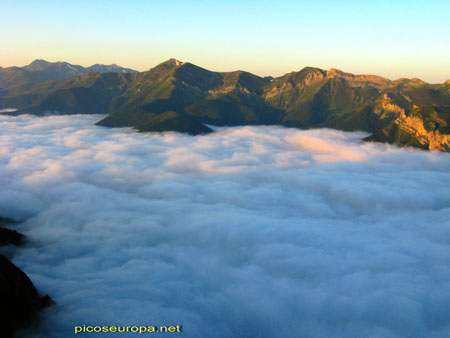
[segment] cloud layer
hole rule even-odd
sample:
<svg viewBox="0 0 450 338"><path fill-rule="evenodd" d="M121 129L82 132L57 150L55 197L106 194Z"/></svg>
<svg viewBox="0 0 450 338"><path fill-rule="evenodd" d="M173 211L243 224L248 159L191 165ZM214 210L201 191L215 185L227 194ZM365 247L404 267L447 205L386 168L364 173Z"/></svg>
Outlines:
<svg viewBox="0 0 450 338"><path fill-rule="evenodd" d="M331 130L301 130L276 127L223 128L211 135L193 137L179 134L141 134L128 129L109 129L93 126L100 116L80 116L16 117L0 116L0 215L25 220L18 228L30 238L30 244L16 253L13 259L30 277L40 291L50 294L59 304L46 312L44 322L30 335L44 337L71 337L75 325L183 325L184 337L443 337L450 335L450 158L448 154L407 149L361 142L362 133L347 133Z"/></svg>

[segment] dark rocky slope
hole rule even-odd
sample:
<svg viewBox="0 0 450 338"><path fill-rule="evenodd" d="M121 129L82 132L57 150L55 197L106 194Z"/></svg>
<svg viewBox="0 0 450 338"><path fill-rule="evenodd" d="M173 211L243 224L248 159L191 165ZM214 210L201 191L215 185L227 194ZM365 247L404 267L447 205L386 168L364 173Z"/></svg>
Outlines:
<svg viewBox="0 0 450 338"><path fill-rule="evenodd" d="M15 331L28 325L35 317L38 312L45 307L54 303L48 295L41 297L38 293L33 284L27 275L2 254L0 255L0 337L12 337ZM0 245L9 244L20 245L23 241L23 236L16 231L0 227ZM6 225L11 224L11 220L0 218L0 225Z"/></svg>

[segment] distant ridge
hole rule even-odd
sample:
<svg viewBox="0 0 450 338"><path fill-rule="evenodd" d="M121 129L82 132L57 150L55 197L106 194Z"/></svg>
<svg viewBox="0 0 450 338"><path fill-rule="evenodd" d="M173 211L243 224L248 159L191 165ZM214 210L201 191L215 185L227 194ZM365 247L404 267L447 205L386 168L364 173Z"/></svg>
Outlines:
<svg viewBox="0 0 450 338"><path fill-rule="evenodd" d="M114 72L121 73L136 72L138 71L128 68L121 67L115 64L108 65L100 64L96 64L89 67L85 67L78 65L74 65L67 62L50 62L40 59L36 59L28 65L20 68L33 72L44 71L60 71L65 72L72 73L76 75L93 71L102 73L107 72Z"/></svg>
<svg viewBox="0 0 450 338"><path fill-rule="evenodd" d="M0 109L15 108L20 110L8 114L41 114L56 112L67 114L82 113L100 113L109 115L98 125L113 127L129 126L141 131L175 131L197 134L211 131L205 124L221 126L256 125L281 125L300 128L332 128L349 131L361 130L371 133L368 141L386 142L434 150L450 151L450 80L440 84L429 84L419 79L400 79L393 81L377 75L356 75L336 69L325 70L310 67L275 78L258 76L245 71L223 72L214 72L180 60L170 59L144 72L136 72L116 66L96 65L80 70L79 66L71 65L64 62L54 63L38 60L25 67L11 67L0 70ZM50 68L55 75L60 68L66 74L76 74L65 79L42 82L27 77L31 74L45 74ZM20 86L7 84L15 81L22 81ZM5 76L13 71L14 76ZM97 71L88 73L88 69Z"/></svg>
<svg viewBox="0 0 450 338"><path fill-rule="evenodd" d="M10 87L27 85L30 83L37 83L47 81L53 81L60 80L83 74L89 72L98 72L102 73L109 72L123 73L136 72L135 70L118 66L114 64L110 65L95 64L89 67L83 67L79 65L74 65L67 62L50 62L40 59L36 59L28 65L21 67L12 67L0 68L0 89Z"/></svg>

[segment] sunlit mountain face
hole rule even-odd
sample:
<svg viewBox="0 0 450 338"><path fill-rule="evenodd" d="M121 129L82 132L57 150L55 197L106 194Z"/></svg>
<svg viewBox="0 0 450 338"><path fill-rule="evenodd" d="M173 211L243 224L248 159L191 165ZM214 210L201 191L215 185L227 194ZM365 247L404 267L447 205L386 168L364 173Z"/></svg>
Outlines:
<svg viewBox="0 0 450 338"><path fill-rule="evenodd" d="M133 127L140 131L149 132L175 131L195 135L208 133L212 131L208 126L279 125L304 129L319 128L330 128L346 131L364 131L368 133L366 140L440 151L450 152L450 80L440 84L430 84L415 78L392 80L374 75L357 75L334 69L327 70L311 67L305 67L276 78L259 76L243 71L223 72L211 71L188 62L170 59L147 71L137 72L116 66L97 65L74 72L76 67L65 62L51 63L39 60L23 68L11 67L0 70L0 109L17 108L12 115L29 114L41 115L52 114L109 114L97 124L107 127Z"/></svg>
<svg viewBox="0 0 450 338"><path fill-rule="evenodd" d="M14 254L14 263L27 272L40 292L49 294L57 304L47 309L39 326L23 333L25 337L63 337L72 335L76 325L183 325L183 337L448 337L450 324L450 249L449 245L450 227L450 156L444 153L363 142L368 133L319 129L303 130L273 126L213 127L214 133L196 136L171 132L161 133L139 133L129 128L103 128L94 124L105 116L83 115L35 117L23 115L18 117L0 116L0 215L22 221L16 229L27 236L28 243Z"/></svg>

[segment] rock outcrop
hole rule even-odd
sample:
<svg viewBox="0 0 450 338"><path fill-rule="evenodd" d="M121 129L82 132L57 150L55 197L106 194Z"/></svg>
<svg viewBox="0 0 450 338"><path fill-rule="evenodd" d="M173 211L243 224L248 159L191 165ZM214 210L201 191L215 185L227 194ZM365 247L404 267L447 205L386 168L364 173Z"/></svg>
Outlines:
<svg viewBox="0 0 450 338"><path fill-rule="evenodd" d="M45 307L54 303L48 295L41 297L27 275L2 254L0 254L0 337L12 337L16 330L24 327L31 322L38 312ZM24 236L16 231L5 228L0 228L0 245L8 244L19 245L23 243ZM0 224L4 225L14 223L12 220L0 218Z"/></svg>
<svg viewBox="0 0 450 338"><path fill-rule="evenodd" d="M32 282L25 273L4 256L0 254L0 297L1 301L0 306L0 337L10 337L16 329L24 327L31 321L38 311L53 303L48 295L40 297Z"/></svg>
<svg viewBox="0 0 450 338"><path fill-rule="evenodd" d="M21 244L24 240L24 236L16 231L1 227L0 228L0 245L12 244L17 245Z"/></svg>
<svg viewBox="0 0 450 338"><path fill-rule="evenodd" d="M365 140L370 141L390 143L398 145L407 145L429 150L436 150L446 152L450 152L450 135L440 133L437 122L428 121L418 116L408 116L404 113L401 113L399 117L391 124L382 130L367 138Z"/></svg>

